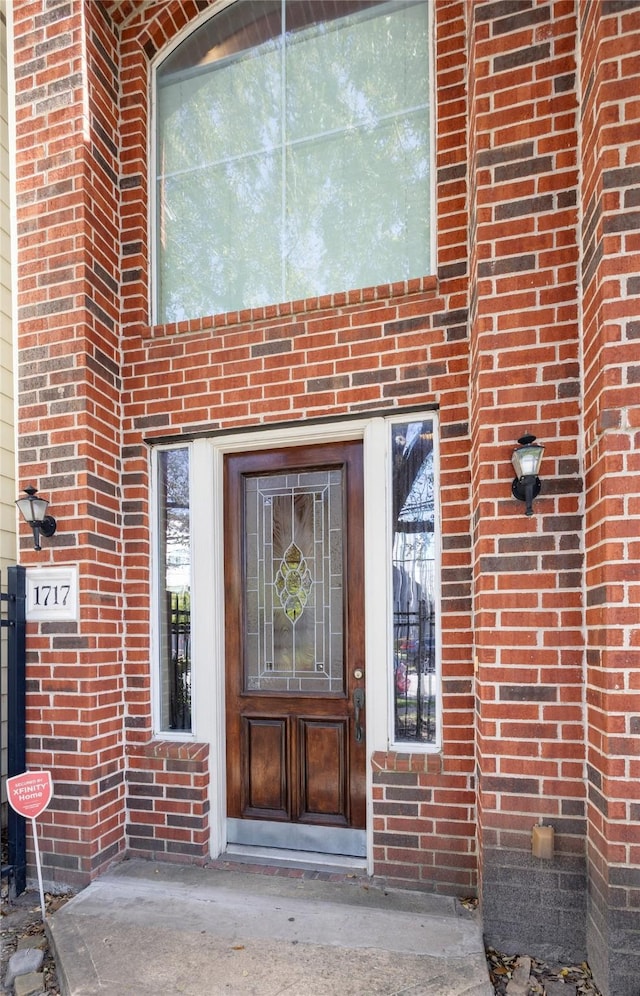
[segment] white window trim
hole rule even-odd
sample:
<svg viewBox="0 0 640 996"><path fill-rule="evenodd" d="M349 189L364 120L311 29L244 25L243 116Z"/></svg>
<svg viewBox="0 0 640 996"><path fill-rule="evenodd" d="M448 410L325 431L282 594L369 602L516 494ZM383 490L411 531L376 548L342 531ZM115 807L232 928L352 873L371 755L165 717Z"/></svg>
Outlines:
<svg viewBox="0 0 640 996"><path fill-rule="evenodd" d="M226 849L226 775L224 601L224 547L223 471L225 454L360 439L364 445L365 658L367 770L367 847L369 872L373 869L372 790L371 754L389 750L407 754L439 752L441 745L441 711L439 627L437 631L438 735L436 744L420 745L393 742L392 613L392 574L389 568L391 548L391 526L390 425L395 421L428 418L434 422L435 495L438 496L438 417L436 411L425 411L323 424L290 426L194 440L190 445L190 457L192 580L192 734L167 733L158 729L157 735L163 739L210 742L210 792L211 856L216 857ZM158 638L155 632L153 675L155 716L159 717ZM438 599L440 564L439 515L436 515L436 569ZM158 610L158 563L154 564L154 620ZM154 497L154 519L157 536L157 503Z"/></svg>

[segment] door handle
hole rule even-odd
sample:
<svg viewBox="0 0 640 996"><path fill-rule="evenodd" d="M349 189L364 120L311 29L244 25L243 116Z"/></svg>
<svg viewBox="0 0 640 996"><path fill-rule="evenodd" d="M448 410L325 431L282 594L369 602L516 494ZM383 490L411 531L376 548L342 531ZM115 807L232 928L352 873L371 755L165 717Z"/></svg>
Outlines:
<svg viewBox="0 0 640 996"><path fill-rule="evenodd" d="M354 715L354 733L356 742L359 743L363 741L363 729L360 720L360 713L364 706L365 693L363 688L359 687L353 691Z"/></svg>

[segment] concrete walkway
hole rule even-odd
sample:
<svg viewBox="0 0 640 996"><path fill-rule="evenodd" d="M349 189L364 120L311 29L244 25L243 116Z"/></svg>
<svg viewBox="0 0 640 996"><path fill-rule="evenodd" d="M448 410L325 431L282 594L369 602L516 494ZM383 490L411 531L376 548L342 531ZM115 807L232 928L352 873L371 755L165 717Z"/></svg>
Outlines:
<svg viewBox="0 0 640 996"><path fill-rule="evenodd" d="M56 957L62 996L155 996L228 994L234 996L429 996L492 996L479 922L450 898L376 888L364 878L337 882L210 868L203 869L131 860L115 866L49 918L46 925Z"/></svg>

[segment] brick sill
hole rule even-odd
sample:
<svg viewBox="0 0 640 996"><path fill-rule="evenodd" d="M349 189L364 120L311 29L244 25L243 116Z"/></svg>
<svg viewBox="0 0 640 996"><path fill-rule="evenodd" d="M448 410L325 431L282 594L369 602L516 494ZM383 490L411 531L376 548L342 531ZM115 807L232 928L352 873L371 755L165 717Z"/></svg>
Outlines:
<svg viewBox="0 0 640 996"><path fill-rule="evenodd" d="M417 753L390 751L375 751L372 756L371 760L373 771L384 772L412 772L441 773L443 768L443 758L441 752Z"/></svg>
<svg viewBox="0 0 640 996"><path fill-rule="evenodd" d="M153 740L144 744L128 745L126 754L133 754L137 756L152 757L166 759L195 760L202 760L207 758L209 753L209 743L160 740Z"/></svg>
<svg viewBox="0 0 640 996"><path fill-rule="evenodd" d="M158 339L176 335L208 333L245 325L254 325L280 319L290 319L299 314L308 317L310 313L369 305L420 294L436 294L438 287L438 277L433 275L403 281L347 291L256 308L147 327L141 333L143 339Z"/></svg>

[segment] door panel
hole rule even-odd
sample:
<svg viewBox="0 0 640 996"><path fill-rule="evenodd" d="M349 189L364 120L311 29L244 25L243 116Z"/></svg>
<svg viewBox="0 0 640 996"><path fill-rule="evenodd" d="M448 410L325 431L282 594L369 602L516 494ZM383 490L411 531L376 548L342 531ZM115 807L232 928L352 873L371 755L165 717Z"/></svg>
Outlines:
<svg viewBox="0 0 640 996"><path fill-rule="evenodd" d="M261 818L290 819L290 804L287 795L287 787L289 782L288 763L288 719L254 717L243 715L243 742L244 772L242 810L244 815Z"/></svg>
<svg viewBox="0 0 640 996"><path fill-rule="evenodd" d="M312 822L318 821L339 825L349 826L348 795L348 781L346 740L348 735L348 723L344 719L336 722L303 719L299 721L300 763L300 818Z"/></svg>
<svg viewBox="0 0 640 996"><path fill-rule="evenodd" d="M249 834L278 839L277 824L317 826L343 829L342 839L348 840L348 831L365 827L365 743L357 739L353 711L354 689L364 689L364 626L362 496L362 447L359 441L227 456L225 460L225 525L227 780L229 839L246 836L241 821L259 821ZM287 831L282 838L304 840L309 835Z"/></svg>

